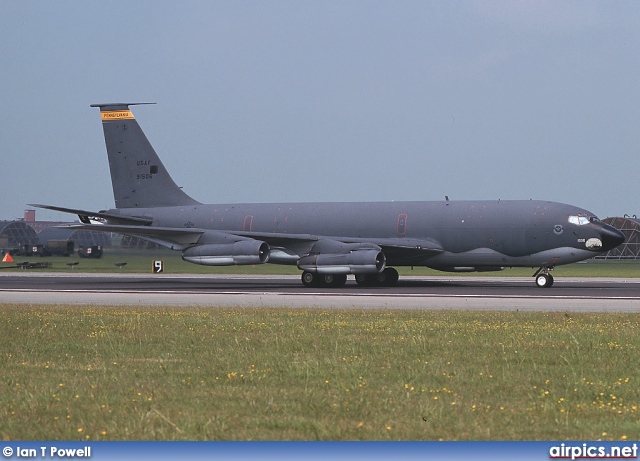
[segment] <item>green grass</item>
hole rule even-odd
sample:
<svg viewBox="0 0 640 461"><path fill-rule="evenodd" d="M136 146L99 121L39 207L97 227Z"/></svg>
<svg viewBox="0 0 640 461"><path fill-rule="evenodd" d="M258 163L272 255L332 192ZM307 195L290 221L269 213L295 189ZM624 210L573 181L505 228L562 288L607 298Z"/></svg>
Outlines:
<svg viewBox="0 0 640 461"><path fill-rule="evenodd" d="M108 248L101 259L80 258L76 255L68 257L43 257L35 256L14 258L16 262L28 261L33 262L51 262L52 266L51 270L59 272L120 273L152 273L152 261L157 259L165 261L165 273L172 274L188 273L193 274L259 274L298 275L302 272L295 266L287 266L268 264L253 266L236 266L218 267L202 266L186 262L181 259L180 253L168 250L125 250L118 248ZM640 278L640 261L615 261L589 260L585 262L558 267L553 271L553 276ZM536 268L508 268L498 272L461 273L454 274L460 276L508 276L531 277ZM422 267L397 267L401 276L444 276L452 274ZM16 264L0 263L0 268L4 271L21 271L6 268ZM123 268L118 268L115 263L127 262ZM66 263L79 263L72 269ZM42 269L34 269L31 271L42 271Z"/></svg>
<svg viewBox="0 0 640 461"><path fill-rule="evenodd" d="M8 440L403 440L530 440L639 439L640 372L638 365L640 314L586 314L446 311L370 311L306 309L86 308L0 305L0 438Z"/></svg>
<svg viewBox="0 0 640 461"><path fill-rule="evenodd" d="M163 260L165 264L165 273L170 273L178 274L182 273L199 274L219 273L242 274L300 274L296 266L283 266L268 264L253 266L238 266L216 267L205 266L189 263L182 260L180 253L168 250L144 251L138 250L106 249L103 256L97 259L89 258L84 258L74 255L68 257L56 256L47 257L31 256L18 256L14 257L15 264L5 263L0 263L0 270L4 266L3 271L19 272L24 270L10 267L22 261L37 262L50 262L53 266L49 269L33 269L29 271L42 271L100 273L152 273L153 260ZM115 263L123 263L127 265L118 268ZM68 263L79 263L71 268Z"/></svg>

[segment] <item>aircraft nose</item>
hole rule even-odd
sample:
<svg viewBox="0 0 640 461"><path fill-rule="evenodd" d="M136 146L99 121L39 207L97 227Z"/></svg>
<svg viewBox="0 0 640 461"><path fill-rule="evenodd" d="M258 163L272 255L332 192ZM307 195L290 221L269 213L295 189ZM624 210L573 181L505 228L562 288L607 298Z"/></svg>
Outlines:
<svg viewBox="0 0 640 461"><path fill-rule="evenodd" d="M610 225L603 224L600 232L602 243L602 247L601 251L604 252L608 251L616 247L621 244L625 241L625 235L621 231Z"/></svg>

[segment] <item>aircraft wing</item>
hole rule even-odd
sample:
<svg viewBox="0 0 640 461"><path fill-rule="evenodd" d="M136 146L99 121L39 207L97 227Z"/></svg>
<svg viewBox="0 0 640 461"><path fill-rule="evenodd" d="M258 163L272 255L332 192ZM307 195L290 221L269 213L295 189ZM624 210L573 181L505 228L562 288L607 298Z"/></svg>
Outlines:
<svg viewBox="0 0 640 461"><path fill-rule="evenodd" d="M420 254L421 256L438 254L443 252L444 250L438 242L432 239L410 239L390 238L388 239L375 239L375 243L379 244L384 249L397 252L404 252Z"/></svg>
<svg viewBox="0 0 640 461"><path fill-rule="evenodd" d="M29 204L29 206L78 215L81 222L87 224L91 224L91 218L106 219L118 224L125 225L149 226L153 222L151 218L145 217L122 216L115 214L100 212L95 212L77 209L73 209L49 205L33 204Z"/></svg>
<svg viewBox="0 0 640 461"><path fill-rule="evenodd" d="M339 242L348 243L372 243L378 245L382 248L386 248L400 250L409 250L437 254L444 251L440 244L436 241L432 239L392 238L360 238L333 236L325 236L309 234L298 234L236 231L229 230L223 232L239 236L258 239L274 245L296 242L313 242L324 239L334 240Z"/></svg>
<svg viewBox="0 0 640 461"><path fill-rule="evenodd" d="M203 229L193 228L170 228L146 226L119 225L101 224L73 224L68 226L58 226L63 228L106 232L113 232L136 237L168 247L175 250L181 250L187 248L196 244L204 232L211 232Z"/></svg>
<svg viewBox="0 0 640 461"><path fill-rule="evenodd" d="M318 236L310 234L296 234L280 233L258 232L232 231L224 231L234 235L264 241L271 246L278 247L285 247L297 244L311 244L325 237Z"/></svg>
<svg viewBox="0 0 640 461"><path fill-rule="evenodd" d="M436 241L432 239L388 238L357 238L333 236L322 236L307 234L268 233L254 232L243 232L227 231L231 234L261 240L266 242L273 247L283 247L302 246L306 244L311 245L320 240L332 240L336 242L358 244L357 243L378 245L389 258L414 259L422 259L442 253L444 251L441 245Z"/></svg>

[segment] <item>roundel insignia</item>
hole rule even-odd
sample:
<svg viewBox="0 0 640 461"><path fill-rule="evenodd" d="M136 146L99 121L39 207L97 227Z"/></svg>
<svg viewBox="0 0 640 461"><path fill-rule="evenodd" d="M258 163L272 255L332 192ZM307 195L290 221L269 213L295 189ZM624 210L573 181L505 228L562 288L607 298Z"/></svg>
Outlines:
<svg viewBox="0 0 640 461"><path fill-rule="evenodd" d="M559 235L561 235L563 232L563 226L561 225L555 225L554 228L554 234Z"/></svg>

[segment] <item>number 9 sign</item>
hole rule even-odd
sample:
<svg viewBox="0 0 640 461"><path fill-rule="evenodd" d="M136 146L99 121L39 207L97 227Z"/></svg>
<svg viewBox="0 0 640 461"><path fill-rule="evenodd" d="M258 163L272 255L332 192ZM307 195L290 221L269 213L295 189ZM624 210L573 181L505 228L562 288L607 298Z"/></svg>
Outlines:
<svg viewBox="0 0 640 461"><path fill-rule="evenodd" d="M153 261L152 272L155 273L163 273L164 269L164 262L161 260L155 260Z"/></svg>

